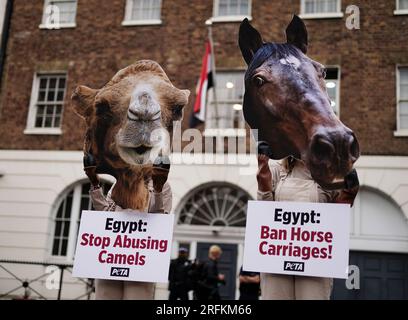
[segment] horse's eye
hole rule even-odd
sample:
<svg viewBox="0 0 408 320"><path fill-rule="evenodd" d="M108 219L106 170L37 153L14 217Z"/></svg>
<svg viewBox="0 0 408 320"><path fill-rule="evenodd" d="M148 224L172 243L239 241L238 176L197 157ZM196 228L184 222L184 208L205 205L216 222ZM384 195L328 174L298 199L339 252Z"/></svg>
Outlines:
<svg viewBox="0 0 408 320"><path fill-rule="evenodd" d="M262 77L256 76L256 78L255 76L253 80L254 84L258 87L262 87L260 86L264 85L265 81Z"/></svg>
<svg viewBox="0 0 408 320"><path fill-rule="evenodd" d="M327 74L327 70L328 69L324 68L322 70L322 76L325 80Z"/></svg>

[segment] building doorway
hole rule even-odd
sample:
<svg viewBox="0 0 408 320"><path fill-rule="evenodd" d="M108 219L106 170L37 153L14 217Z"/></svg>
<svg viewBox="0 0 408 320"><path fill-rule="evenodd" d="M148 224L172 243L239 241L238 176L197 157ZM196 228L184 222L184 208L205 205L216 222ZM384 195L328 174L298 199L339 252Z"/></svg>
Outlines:
<svg viewBox="0 0 408 320"><path fill-rule="evenodd" d="M350 254L350 265L358 266L360 279L360 289L346 289L345 280L337 279L334 282L332 299L351 300L361 300L368 299L383 300L408 299L408 254L400 254L373 252L366 252L352 251Z"/></svg>

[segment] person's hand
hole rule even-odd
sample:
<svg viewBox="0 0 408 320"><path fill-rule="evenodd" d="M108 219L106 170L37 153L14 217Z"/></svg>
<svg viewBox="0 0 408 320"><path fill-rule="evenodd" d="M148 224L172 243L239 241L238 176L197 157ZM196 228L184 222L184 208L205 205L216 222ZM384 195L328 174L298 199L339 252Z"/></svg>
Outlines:
<svg viewBox="0 0 408 320"><path fill-rule="evenodd" d="M152 177L154 191L158 193L162 192L163 187L167 180L170 169L170 161L168 157L166 156L160 156L155 159L155 160L153 164L153 168Z"/></svg>
<svg viewBox="0 0 408 320"><path fill-rule="evenodd" d="M355 169L351 169L353 170L349 172L344 179L345 184L345 188L344 189L348 190L359 189L359 181L358 177L357 172Z"/></svg>
<svg viewBox="0 0 408 320"><path fill-rule="evenodd" d="M218 277L219 281L224 281L225 279L225 275L223 274L219 274Z"/></svg>
<svg viewBox="0 0 408 320"><path fill-rule="evenodd" d="M95 159L91 153L85 153L83 159L83 164L85 173L88 177L93 186L97 186L99 185L99 181L98 177L96 173L96 163Z"/></svg>
<svg viewBox="0 0 408 320"><path fill-rule="evenodd" d="M357 172L354 168L344 179L344 188L340 193L336 200L336 203L346 203L351 205L352 206L359 190L359 181L358 177Z"/></svg>

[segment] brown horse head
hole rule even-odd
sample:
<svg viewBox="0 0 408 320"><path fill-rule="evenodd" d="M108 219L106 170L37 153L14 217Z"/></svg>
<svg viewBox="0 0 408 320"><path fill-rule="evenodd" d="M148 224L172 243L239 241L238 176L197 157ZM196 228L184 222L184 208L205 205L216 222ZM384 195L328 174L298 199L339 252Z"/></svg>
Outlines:
<svg viewBox="0 0 408 320"><path fill-rule="evenodd" d="M324 66L306 56L308 41L306 26L299 17L295 16L286 30L287 42L283 44L273 43L264 43L259 32L250 25L247 19L242 22L239 33L239 45L243 56L248 66L245 78L244 117L252 129L258 129L258 139L266 142L270 145L273 159L280 159L290 156L303 160L309 169L314 180L322 185L331 185L335 180L344 178L351 170L354 162L359 158L359 145L354 133L341 122L335 114L331 106L324 79L325 75L325 70Z"/></svg>
<svg viewBox="0 0 408 320"><path fill-rule="evenodd" d="M170 148L173 122L181 119L183 108L188 103L189 90L180 90L174 87L161 67L156 62L148 60L141 60L119 71L103 88L96 90L83 86L77 87L72 97L74 104L75 111L86 120L88 128L88 141L85 148L93 154L98 164L98 172L115 175L118 170L140 169L141 166L150 166L157 156L169 153Z"/></svg>

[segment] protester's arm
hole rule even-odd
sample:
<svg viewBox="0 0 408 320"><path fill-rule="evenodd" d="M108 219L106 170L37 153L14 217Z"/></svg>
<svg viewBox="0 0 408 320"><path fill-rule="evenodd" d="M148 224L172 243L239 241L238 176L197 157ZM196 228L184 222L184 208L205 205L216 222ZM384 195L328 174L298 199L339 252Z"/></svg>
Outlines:
<svg viewBox="0 0 408 320"><path fill-rule="evenodd" d="M272 174L269 165L269 159L266 155L262 154L258 154L258 166L257 179L258 187L257 196L257 200L272 201L274 200L272 189Z"/></svg>
<svg viewBox="0 0 408 320"><path fill-rule="evenodd" d="M172 193L170 185L166 182L163 187L162 191L160 192L152 191L150 194L150 199L148 212L155 213L166 213L166 214L170 212L172 207Z"/></svg>
<svg viewBox="0 0 408 320"><path fill-rule="evenodd" d="M89 192L92 203L95 210L102 211L106 211L109 207L109 203L106 199L103 193L98 176L96 173L96 161L91 153L85 153L83 160L84 170L90 181L91 185Z"/></svg>

